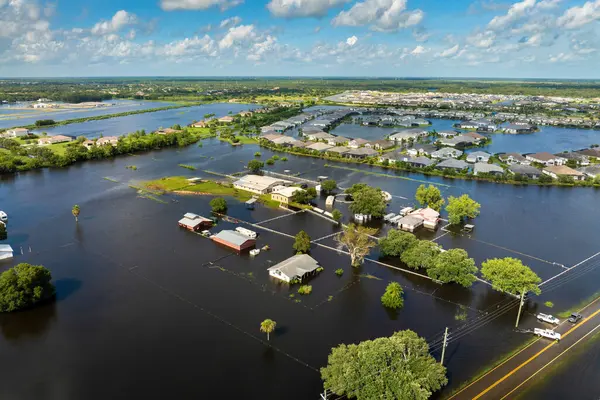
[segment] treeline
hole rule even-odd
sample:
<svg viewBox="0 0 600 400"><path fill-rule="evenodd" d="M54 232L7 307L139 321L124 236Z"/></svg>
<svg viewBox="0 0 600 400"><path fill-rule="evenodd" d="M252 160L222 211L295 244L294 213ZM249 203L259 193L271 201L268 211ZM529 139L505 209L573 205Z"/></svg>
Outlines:
<svg viewBox="0 0 600 400"><path fill-rule="evenodd" d="M67 145L63 155L59 154L48 147L36 146L27 147L21 146L19 142L12 139L0 138L0 149L5 149L0 154L0 173L11 173L46 167L64 167L80 161L91 160L97 160L114 157L118 155L128 154L159 149L174 146L187 146L200 140L201 134L185 130L167 135L161 135L154 133L148 134L143 130L120 137L117 146L106 145L102 146L93 146L89 149L84 146L85 137L80 137L74 142Z"/></svg>

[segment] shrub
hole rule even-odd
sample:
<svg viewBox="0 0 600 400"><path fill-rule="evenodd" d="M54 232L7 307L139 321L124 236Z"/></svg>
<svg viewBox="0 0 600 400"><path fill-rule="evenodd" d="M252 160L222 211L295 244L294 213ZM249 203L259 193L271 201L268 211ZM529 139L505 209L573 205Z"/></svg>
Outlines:
<svg viewBox="0 0 600 400"><path fill-rule="evenodd" d="M404 300L403 299L403 290L399 283L395 282L391 282L387 286L385 291L381 298L381 301L384 306L393 309L398 309L403 307Z"/></svg>
<svg viewBox="0 0 600 400"><path fill-rule="evenodd" d="M302 295L309 295L312 291L312 286L310 285L303 285L298 289L298 293Z"/></svg>
<svg viewBox="0 0 600 400"><path fill-rule="evenodd" d="M324 268L322 267L318 267L316 270L316 272L320 272L324 271Z"/></svg>
<svg viewBox="0 0 600 400"><path fill-rule="evenodd" d="M272 165L276 162L271 158L267 160L266 163L268 165Z"/></svg>
<svg viewBox="0 0 600 400"><path fill-rule="evenodd" d="M255 152L254 155L256 157L261 157L262 156L261 152Z"/></svg>
<svg viewBox="0 0 600 400"><path fill-rule="evenodd" d="M342 276L344 272L345 271L341 268L340 268L336 270L335 269L335 274L338 276Z"/></svg>
<svg viewBox="0 0 600 400"><path fill-rule="evenodd" d="M553 302L549 301L546 301L544 304L545 306L549 308L553 308L554 306Z"/></svg>
<svg viewBox="0 0 600 400"><path fill-rule="evenodd" d="M283 157L282 156L281 161L285 161L283 162L288 161L288 158L287 157Z"/></svg>
<svg viewBox="0 0 600 400"><path fill-rule="evenodd" d="M44 267L22 263L4 272L0 276L0 312L10 312L26 308L53 297L55 293L55 288L51 281L52 277L50 271Z"/></svg>
<svg viewBox="0 0 600 400"><path fill-rule="evenodd" d="M213 212L219 213L223 213L227 211L227 204L226 200L220 197L216 197L218 198L215 198L210 201L210 205L211 207Z"/></svg>

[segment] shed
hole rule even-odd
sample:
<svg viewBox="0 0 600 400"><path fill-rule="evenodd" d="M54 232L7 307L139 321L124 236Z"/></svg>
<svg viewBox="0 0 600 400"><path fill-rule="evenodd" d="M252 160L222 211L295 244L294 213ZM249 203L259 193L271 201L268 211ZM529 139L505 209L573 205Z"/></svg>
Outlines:
<svg viewBox="0 0 600 400"><path fill-rule="evenodd" d="M326 206L329 207L333 207L333 206L335 202L335 196L334 196L331 195L326 198Z"/></svg>
<svg viewBox="0 0 600 400"><path fill-rule="evenodd" d="M320 267L317 261L308 255L304 254L300 254L291 257L269 268L268 267L269 275L271 276L289 283L295 279L299 279L301 280L308 275L316 273L316 269Z"/></svg>
<svg viewBox="0 0 600 400"><path fill-rule="evenodd" d="M216 242L224 245L234 250L241 251L254 247L256 243L256 240L232 230L224 230L213 236L212 235L211 239Z"/></svg>
<svg viewBox="0 0 600 400"><path fill-rule="evenodd" d="M399 229L401 229L405 231L413 232L419 227L423 225L423 219L416 216L409 215L402 218L397 222Z"/></svg>
<svg viewBox="0 0 600 400"><path fill-rule="evenodd" d="M198 231L206 229L211 227L213 223L211 219L206 218L193 213L186 213L182 219L178 221L179 226L192 231Z"/></svg>

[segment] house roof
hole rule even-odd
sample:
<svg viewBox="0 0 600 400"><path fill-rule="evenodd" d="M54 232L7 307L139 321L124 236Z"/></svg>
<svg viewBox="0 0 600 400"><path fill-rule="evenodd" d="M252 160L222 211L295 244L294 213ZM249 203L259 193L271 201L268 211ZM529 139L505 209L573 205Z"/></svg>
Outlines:
<svg viewBox="0 0 600 400"><path fill-rule="evenodd" d="M476 151L469 153L468 156L481 157L490 157L492 156L488 153L483 151Z"/></svg>
<svg viewBox="0 0 600 400"><path fill-rule="evenodd" d="M542 174L540 170L532 166L530 166L524 165L517 164L513 165L509 165L508 170L516 174L531 175L537 175Z"/></svg>
<svg viewBox="0 0 600 400"><path fill-rule="evenodd" d="M551 166L544 168L544 171L547 171L553 173L557 175L574 176L582 176L585 174L584 173L563 165L561 166Z"/></svg>
<svg viewBox="0 0 600 400"><path fill-rule="evenodd" d="M277 186L273 188L272 194L277 194L290 198L297 192L299 191L303 191L303 189L296 187Z"/></svg>
<svg viewBox="0 0 600 400"><path fill-rule="evenodd" d="M240 246L244 245L247 241L253 240L247 236L246 236L235 231L229 230L224 230L213 236L213 238L222 240L222 241L233 244L233 245Z"/></svg>
<svg viewBox="0 0 600 400"><path fill-rule="evenodd" d="M320 151L324 151L329 149L334 146L332 146L328 144L320 142L317 142L307 146L305 147L312 150Z"/></svg>
<svg viewBox="0 0 600 400"><path fill-rule="evenodd" d="M335 143L345 143L349 141L349 139L344 137L338 136L334 136L336 137L329 138L328 140Z"/></svg>
<svg viewBox="0 0 600 400"><path fill-rule="evenodd" d="M310 136L314 138L315 139L319 140L323 139L326 140L334 138L334 136L325 132L318 132L314 133L311 133L307 135Z"/></svg>
<svg viewBox="0 0 600 400"><path fill-rule="evenodd" d="M350 141L358 145L363 145L370 142L368 140L361 138L355 138Z"/></svg>
<svg viewBox="0 0 600 400"><path fill-rule="evenodd" d="M445 168L464 169L469 167L469 164L462 160L448 159L439 163L436 167Z"/></svg>
<svg viewBox="0 0 600 400"><path fill-rule="evenodd" d="M372 156L377 154L379 153L375 150L368 148L359 148L357 149L352 149L347 152L347 154L354 155L359 155Z"/></svg>
<svg viewBox="0 0 600 400"><path fill-rule="evenodd" d="M463 152L459 150L451 148L442 148L432 153L432 155L443 156L448 156L448 158L451 154L453 156L455 155L459 157L463 154Z"/></svg>
<svg viewBox="0 0 600 400"><path fill-rule="evenodd" d="M329 152L341 154L347 152L351 150L347 147L343 146L337 146L327 149L328 153Z"/></svg>
<svg viewBox="0 0 600 400"><path fill-rule="evenodd" d="M578 168L577 171L581 172L587 175L596 177L600 175L600 166L598 165L592 165L594 166L589 166Z"/></svg>
<svg viewBox="0 0 600 400"><path fill-rule="evenodd" d="M479 162L478 162L474 164L474 173L476 174L480 172L483 173L496 173L494 172L502 173L504 172L503 168L497 165Z"/></svg>
<svg viewBox="0 0 600 400"><path fill-rule="evenodd" d="M268 271L274 271L276 270L285 275L291 279L297 276L300 277L308 273L315 271L319 266L317 261L308 255L304 254L299 254L291 257L269 268L268 267Z"/></svg>
<svg viewBox="0 0 600 400"><path fill-rule="evenodd" d="M541 152L539 153L529 154L528 157L536 159L536 160L547 161L553 160L562 157L559 157L547 152Z"/></svg>
<svg viewBox="0 0 600 400"><path fill-rule="evenodd" d="M237 181L234 182L234 186L236 184L242 186L250 186L257 190L265 190L274 185L278 184L291 183L291 182L286 180L265 176L254 175L250 174L242 177Z"/></svg>
<svg viewBox="0 0 600 400"><path fill-rule="evenodd" d="M511 153L508 153L500 154L499 157L501 161L507 160L511 157L516 160L523 161L527 159L522 155L518 153L513 153L515 152Z"/></svg>
<svg viewBox="0 0 600 400"><path fill-rule="evenodd" d="M423 218L419 216L415 215L407 215L396 221L399 226L404 224L411 225L415 225L420 224L423 222Z"/></svg>

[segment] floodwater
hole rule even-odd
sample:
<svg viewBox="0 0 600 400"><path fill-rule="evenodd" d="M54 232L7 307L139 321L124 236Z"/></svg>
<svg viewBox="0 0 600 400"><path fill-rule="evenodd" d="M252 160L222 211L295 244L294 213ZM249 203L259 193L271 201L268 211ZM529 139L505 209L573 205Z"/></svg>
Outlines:
<svg viewBox="0 0 600 400"><path fill-rule="evenodd" d="M160 111L151 113L130 115L122 117L113 118L102 120L94 120L81 123L42 129L35 131L35 133L47 132L51 136L60 134L78 136L84 136L89 139L97 138L101 135L108 136L118 136L143 129L149 132L161 128L171 127L176 124L184 126L196 121L204 119L204 114L214 114L218 117L224 116L231 112L236 113L241 111L254 109L260 107L256 105L241 104L215 103L211 104Z"/></svg>
<svg viewBox="0 0 600 400"><path fill-rule="evenodd" d="M57 287L57 302L23 312L0 316L0 373L4 378L0 390L0 399L49 399L212 398L313 399L323 390L318 369L326 364L331 346L391 335L395 330L412 329L432 343L435 356L439 359L438 341L447 325L453 337L445 355L450 383L445 393L530 337L512 330L516 311L514 300L478 282L470 290L451 285L439 286L426 279L369 262L357 270L350 267L349 258L331 249L314 246L311 254L326 270L310 280L314 292L306 297L268 277L266 269L292 255L292 239L260 230L259 246L267 244L273 249L254 258L235 254L177 226L177 220L187 211L209 216L209 197L162 196L159 202L142 197L128 185L169 175L212 177L206 170L222 173L239 172L258 150L265 160L274 153L253 145L234 147L211 138L203 144L75 165L65 169L43 170L2 177L0 184L0 208L9 214L9 243L16 251L14 262L0 264L2 270L22 261L50 267ZM385 178L383 168L339 164L359 171L328 167L323 160L287 155L289 160L267 168L278 173L288 169L310 180L325 174L345 187L360 181L379 186L392 193L391 212L414 203L413 194L421 181L439 184L445 196L467 193L482 204L481 215L474 222L476 227L470 237L421 232L418 236L437 239L445 248L464 247L478 264L490 257L518 256L546 279L581 261L600 250L596 221L600 220L599 189L522 187L447 179L397 172ZM527 300L521 327L536 327L534 315L550 299L560 311L597 292L600 260L592 260L551 283L541 296ZM265 223L265 227L293 235L304 228L314 240L336 232L337 227L312 214L299 214ZM252 212L233 199L228 199L230 216L253 222L286 215L284 211L258 207ZM391 279L405 287L405 308L396 313L390 313L380 305L380 296ZM278 328L268 344L258 328L264 318L276 319ZM71 215L72 204L79 204L82 211L78 225ZM213 231L232 228L234 224L222 220ZM466 325L454 316L466 311ZM196 171L179 168L178 164L195 165ZM346 271L341 278L332 273L339 267ZM349 216L346 204L338 204L340 211ZM319 243L335 246L330 237ZM137 172L124 168L136 164Z"/></svg>
<svg viewBox="0 0 600 400"><path fill-rule="evenodd" d="M136 100L107 100L103 102L112 106L88 109L87 108L73 109L21 109L15 107L23 107L23 102L16 105L9 104L0 106L0 129L18 126L33 125L37 120L44 119L51 119L58 121L111 114L169 106L174 105L174 103Z"/></svg>

